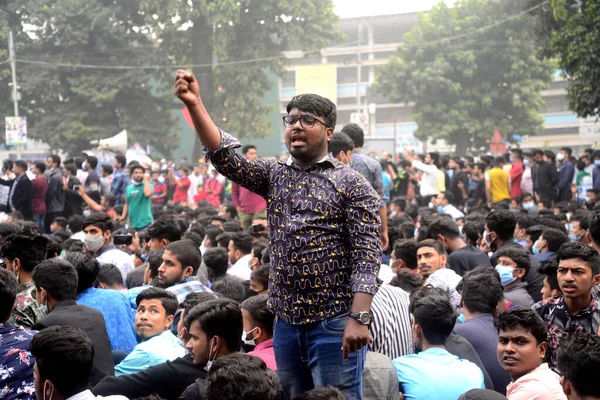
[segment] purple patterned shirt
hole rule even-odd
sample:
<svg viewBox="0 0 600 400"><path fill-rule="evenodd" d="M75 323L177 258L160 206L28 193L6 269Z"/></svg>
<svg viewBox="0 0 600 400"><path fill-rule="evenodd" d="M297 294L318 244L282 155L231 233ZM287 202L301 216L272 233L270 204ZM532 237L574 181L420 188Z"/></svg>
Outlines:
<svg viewBox="0 0 600 400"><path fill-rule="evenodd" d="M377 277L382 255L380 238L379 197L367 180L359 173L329 155L304 170L294 163L291 157L285 162L263 159L249 160L233 150L241 146L240 142L225 132L221 132L221 143L219 149L212 151L205 148L206 156L219 172L234 182L262 196L267 200L268 220L268 233L270 244L269 307L277 317L290 324L298 325L320 321L350 310L354 292L375 294L380 283Z"/></svg>

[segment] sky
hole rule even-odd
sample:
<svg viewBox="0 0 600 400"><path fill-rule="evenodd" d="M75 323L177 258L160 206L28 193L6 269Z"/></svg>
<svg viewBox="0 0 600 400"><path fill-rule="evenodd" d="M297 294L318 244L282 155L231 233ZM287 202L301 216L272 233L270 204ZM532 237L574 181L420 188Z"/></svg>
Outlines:
<svg viewBox="0 0 600 400"><path fill-rule="evenodd" d="M438 4L441 0L420 0L416 1L410 0L333 0L334 6L334 11L342 18L350 18L364 16L369 16L404 13L428 10L434 5ZM445 3L452 4L454 1L446 0Z"/></svg>

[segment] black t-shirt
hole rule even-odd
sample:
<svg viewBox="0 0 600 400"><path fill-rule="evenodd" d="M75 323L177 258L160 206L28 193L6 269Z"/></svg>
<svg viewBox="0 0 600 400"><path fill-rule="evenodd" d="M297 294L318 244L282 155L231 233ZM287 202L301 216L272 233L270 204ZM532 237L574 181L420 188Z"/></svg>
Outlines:
<svg viewBox="0 0 600 400"><path fill-rule="evenodd" d="M481 265L484 265L492 267L489 257L481 250L468 244L467 246L455 251L448 256L448 267L453 270L459 275L463 275L467 272Z"/></svg>

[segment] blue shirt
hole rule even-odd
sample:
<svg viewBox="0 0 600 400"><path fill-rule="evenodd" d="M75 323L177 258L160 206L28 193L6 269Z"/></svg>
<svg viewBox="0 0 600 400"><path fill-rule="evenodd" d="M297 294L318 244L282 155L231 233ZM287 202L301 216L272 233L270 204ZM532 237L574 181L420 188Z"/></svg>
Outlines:
<svg viewBox="0 0 600 400"><path fill-rule="evenodd" d="M124 204L123 199L122 201L122 196L124 196L126 187L129 185L129 178L125 172L121 170L117 170L114 174L110 190L112 194L116 196L116 205Z"/></svg>
<svg viewBox="0 0 600 400"><path fill-rule="evenodd" d="M440 348L431 348L416 354L406 355L393 360L399 383L399 389L406 399L433 400L456 400L464 393L472 389L485 389L483 373L479 367L473 363L459 358Z"/></svg>
<svg viewBox="0 0 600 400"><path fill-rule="evenodd" d="M195 276L189 276L179 283L170 287L166 288L166 290L172 293L177 297L178 303L182 303L190 293L203 292L207 292L212 293L212 291L201 283Z"/></svg>
<svg viewBox="0 0 600 400"><path fill-rule="evenodd" d="M533 255L534 259L541 263L543 261L556 256L556 252L552 252L548 251L548 252L541 253Z"/></svg>
<svg viewBox="0 0 600 400"><path fill-rule="evenodd" d="M380 198L380 206L383 207L386 203L388 199L385 192L385 187L383 181L383 173L380 162L358 150L354 150L351 155L351 167L362 174L368 181L378 194Z"/></svg>
<svg viewBox="0 0 600 400"><path fill-rule="evenodd" d="M91 287L82 292L77 299L78 304L87 306L95 309L99 311L103 314L106 324L106 328L111 344L111 350L121 350L129 354L133 350L137 343L133 322L135 314L130 305L127 297L122 293L115 290L107 289L99 289Z"/></svg>
<svg viewBox="0 0 600 400"><path fill-rule="evenodd" d="M30 352L30 341L37 332L21 328L17 328L6 321L4 324L0 324L0 399L6 400L21 399L28 399L35 400L36 397L34 385L33 370L35 359Z"/></svg>
<svg viewBox="0 0 600 400"><path fill-rule="evenodd" d="M115 368L115 376L138 373L137 372L143 371L152 366L168 361L174 360L175 358L184 357L186 353L185 349L177 337L168 330L160 334L138 344L130 354L120 363Z"/></svg>

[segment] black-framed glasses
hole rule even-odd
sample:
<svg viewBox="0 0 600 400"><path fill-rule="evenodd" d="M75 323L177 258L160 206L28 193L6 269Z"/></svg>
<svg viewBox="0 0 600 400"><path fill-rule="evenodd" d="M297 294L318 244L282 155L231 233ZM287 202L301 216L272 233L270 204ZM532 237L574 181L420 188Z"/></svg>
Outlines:
<svg viewBox="0 0 600 400"><path fill-rule="evenodd" d="M312 128L318 122L324 126L328 127L324 122L313 116L309 115L287 115L282 118L284 127L288 128L294 126L299 119L300 123L303 128Z"/></svg>

